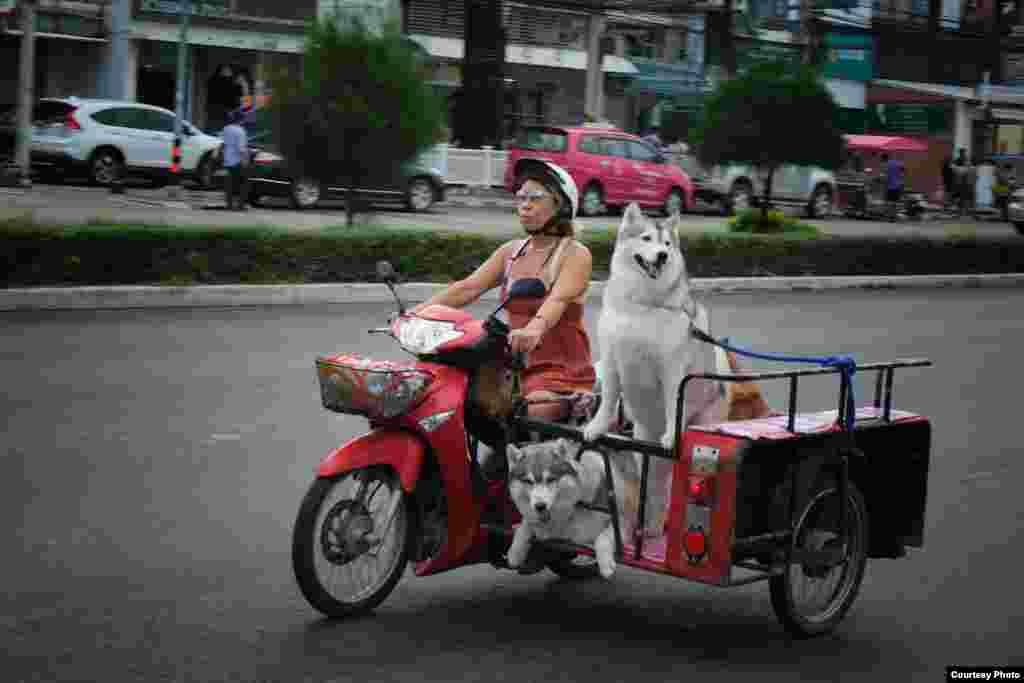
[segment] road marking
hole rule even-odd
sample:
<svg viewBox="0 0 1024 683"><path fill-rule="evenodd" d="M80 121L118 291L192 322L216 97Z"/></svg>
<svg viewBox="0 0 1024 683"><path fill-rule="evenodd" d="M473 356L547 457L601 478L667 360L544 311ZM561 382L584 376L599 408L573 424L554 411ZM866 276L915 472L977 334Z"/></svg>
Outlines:
<svg viewBox="0 0 1024 683"><path fill-rule="evenodd" d="M211 441L241 441L241 435L239 434L211 434Z"/></svg>

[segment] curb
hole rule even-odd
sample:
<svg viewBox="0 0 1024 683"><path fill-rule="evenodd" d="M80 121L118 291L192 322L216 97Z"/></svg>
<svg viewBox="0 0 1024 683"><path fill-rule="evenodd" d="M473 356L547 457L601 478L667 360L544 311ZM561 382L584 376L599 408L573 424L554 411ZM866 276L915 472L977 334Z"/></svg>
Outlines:
<svg viewBox="0 0 1024 683"><path fill-rule="evenodd" d="M0 311L47 310L78 310L156 308L389 303L394 300L385 285L373 283L338 283L301 285L206 285L186 287L155 286L59 287L0 289ZM763 291L794 292L813 292L845 290L975 288L1024 287L1024 273L984 275L813 277L770 277L696 278L690 282L695 292L707 294L721 294ZM405 283L398 286L400 294L405 302L424 301L445 286L437 283ZM592 298L603 294L605 282L593 282L588 295ZM497 291L493 290L482 297L484 301L497 300Z"/></svg>

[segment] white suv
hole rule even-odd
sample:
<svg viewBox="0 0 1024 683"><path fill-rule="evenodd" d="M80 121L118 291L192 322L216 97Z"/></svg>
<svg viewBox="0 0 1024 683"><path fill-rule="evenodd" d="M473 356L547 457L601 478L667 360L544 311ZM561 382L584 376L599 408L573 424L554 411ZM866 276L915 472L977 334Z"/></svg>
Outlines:
<svg viewBox="0 0 1024 683"><path fill-rule="evenodd" d="M704 202L719 205L727 215L751 207L754 198L763 195L763 186L751 166L737 165L714 166L709 173L701 168L694 157L685 154L678 163L688 171L694 183L696 199ZM833 211L837 195L836 179L833 172L817 167L788 165L778 168L774 173L772 185L772 202L781 205L795 205L803 208L809 217L828 217Z"/></svg>
<svg viewBox="0 0 1024 683"><path fill-rule="evenodd" d="M95 184L107 185L118 177L141 176L150 178L157 184L165 184L170 174L174 136L175 114L169 110L135 102L70 97L41 99L33 111L33 129L31 151L33 167L50 176L84 171ZM182 122L181 174L195 180L204 188L211 187L216 166L215 153L222 142L220 138L203 133L188 122Z"/></svg>

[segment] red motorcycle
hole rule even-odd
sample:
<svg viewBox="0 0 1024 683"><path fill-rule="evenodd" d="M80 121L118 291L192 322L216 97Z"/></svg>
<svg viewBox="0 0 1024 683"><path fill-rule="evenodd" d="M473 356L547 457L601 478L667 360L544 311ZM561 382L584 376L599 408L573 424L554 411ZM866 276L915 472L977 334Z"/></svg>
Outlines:
<svg viewBox="0 0 1024 683"><path fill-rule="evenodd" d="M395 275L389 263L380 263L378 271L396 299L400 311L389 327L370 331L390 335L417 360L401 364L345 354L317 358L316 363L323 405L331 411L366 416L372 429L328 454L319 467L316 478L302 502L293 533L293 568L302 593L313 607L332 618L369 612L389 595L411 560L417 576L426 576L473 563L488 562L502 569L512 527L520 518L509 497L504 472L488 480L478 459L479 442L489 445L503 468L511 415L525 409L518 397L517 374L523 361L508 349L509 326L497 316L510 299L544 296L541 280L521 279L512 284L505 301L483 322L463 310L433 305L414 315L407 313L394 287ZM592 558L572 552L538 551L544 554L532 563L537 570L546 565L558 574L574 576L597 574Z"/></svg>

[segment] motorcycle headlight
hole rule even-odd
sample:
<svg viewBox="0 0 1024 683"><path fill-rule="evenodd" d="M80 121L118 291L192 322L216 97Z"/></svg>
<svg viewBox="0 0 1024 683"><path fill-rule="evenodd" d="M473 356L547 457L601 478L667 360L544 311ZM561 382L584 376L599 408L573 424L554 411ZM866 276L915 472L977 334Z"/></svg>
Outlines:
<svg viewBox="0 0 1024 683"><path fill-rule="evenodd" d="M397 320L394 329L398 342L402 348L414 354L428 354L432 353L445 344L463 336L464 332L457 330L454 324L450 322L430 320L416 317L408 317Z"/></svg>

